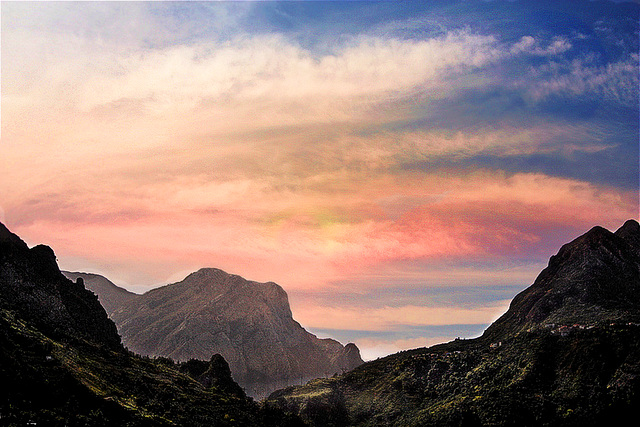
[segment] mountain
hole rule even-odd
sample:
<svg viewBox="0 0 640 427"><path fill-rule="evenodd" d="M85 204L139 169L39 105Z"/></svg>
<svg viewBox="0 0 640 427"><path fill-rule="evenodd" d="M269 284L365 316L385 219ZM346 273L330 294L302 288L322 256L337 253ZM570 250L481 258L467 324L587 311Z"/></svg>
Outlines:
<svg viewBox="0 0 640 427"><path fill-rule="evenodd" d="M531 286L516 296L505 314L487 329L481 337L470 340L458 340L428 348L406 351L364 364L346 374L329 379L318 379L299 387L292 387L272 393L265 404L300 416L313 426L427 426L458 425L579 426L624 425L636 414L640 400L640 227L636 221L630 219L614 234L598 226L561 248Z"/></svg>
<svg viewBox="0 0 640 427"><path fill-rule="evenodd" d="M106 278L100 275L88 273L61 271L67 278L74 281L81 279L87 289L97 295L99 301L106 311L109 316L117 309L127 303L140 296L114 284Z"/></svg>
<svg viewBox="0 0 640 427"><path fill-rule="evenodd" d="M207 360L215 353L221 354L229 363L234 378L252 396L258 398L275 389L319 377L347 371L363 363L358 349L353 343L343 346L333 339L320 339L305 330L292 316L286 292L275 283L257 283L217 269L205 268L189 275L183 281L154 289L142 295L126 295L117 291L103 278L67 272L70 277L83 277L89 288L94 290L103 299L102 292L108 291L104 298L109 304L119 298L120 306L110 311L110 316L118 326L124 345L132 351L143 355L168 357L178 361L186 361L193 358Z"/></svg>
<svg viewBox="0 0 640 427"><path fill-rule="evenodd" d="M114 325L94 294L83 287L82 280L70 281L59 271L53 251L42 244L31 249L17 236L0 223L0 385L0 425L93 426L125 425L129 426L290 425L301 425L297 417L289 417L274 409L264 409L246 397L242 390L232 379L228 365L220 355L210 355L206 361L190 361L180 364L161 358L153 360L132 354L123 347Z"/></svg>
<svg viewBox="0 0 640 427"><path fill-rule="evenodd" d="M48 246L40 245L30 248L17 236L9 231L4 225L0 223L0 308L17 312L22 319L55 338L78 338L115 348L120 347L120 339L115 326L108 318L96 296L86 291L80 282L71 282L60 273L54 252Z"/></svg>
<svg viewBox="0 0 640 427"><path fill-rule="evenodd" d="M614 234L601 227L595 227L573 241L563 246L557 254L551 257L548 267L543 270L532 285L514 298L507 312L484 332L485 338L496 340L505 339L527 328L547 328L559 325L607 323L624 321L640 323L640 272L639 268L640 246L640 227L636 221L630 219Z"/></svg>

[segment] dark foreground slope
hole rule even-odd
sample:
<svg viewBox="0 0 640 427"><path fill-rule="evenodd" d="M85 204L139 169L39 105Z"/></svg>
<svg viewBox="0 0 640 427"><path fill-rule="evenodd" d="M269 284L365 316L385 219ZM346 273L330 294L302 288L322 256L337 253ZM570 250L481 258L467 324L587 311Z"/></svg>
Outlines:
<svg viewBox="0 0 640 427"><path fill-rule="evenodd" d="M285 425L296 422L277 413L263 410L247 398L231 377L228 366L220 356L210 357L210 362L194 361L177 366L167 359L152 360L135 356L123 348L115 327L93 293L86 290L81 282L74 283L64 277L58 269L53 251L44 245L30 248L0 223L0 385L0 425L93 426L156 426L169 425L192 426L217 425Z"/></svg>
<svg viewBox="0 0 640 427"><path fill-rule="evenodd" d="M178 361L185 361L194 358L207 360L213 353L219 353L228 361L234 378L252 397L259 398L276 389L314 378L345 372L363 363L358 348L353 344L343 345L333 339L320 339L307 331L293 319L286 292L274 282L264 283L253 282L218 269L206 268L189 275L181 282L157 288L138 296L124 295L125 301L109 313L117 326L125 346L138 354L168 357ZM93 287L100 297L105 288L104 284L95 284L95 277L66 273L74 277L84 277L89 288ZM108 286L109 302L114 301L113 286Z"/></svg>
<svg viewBox="0 0 640 427"><path fill-rule="evenodd" d="M532 285L514 298L509 310L478 339L460 340L430 348L412 350L367 363L340 377L313 381L304 386L291 388L272 393L267 404L298 414L315 426L346 425L393 425L397 426L428 425L625 425L621 422L635 414L640 403L640 227L636 221L629 221L614 234L598 226L562 248Z"/></svg>

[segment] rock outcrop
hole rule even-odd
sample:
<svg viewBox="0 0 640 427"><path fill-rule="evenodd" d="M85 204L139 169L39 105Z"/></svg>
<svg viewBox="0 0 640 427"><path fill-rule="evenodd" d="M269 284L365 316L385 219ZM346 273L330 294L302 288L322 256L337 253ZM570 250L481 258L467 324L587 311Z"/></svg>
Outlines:
<svg viewBox="0 0 640 427"><path fill-rule="evenodd" d="M229 366L225 359L219 354L214 354L208 362L196 359L192 359L186 362L179 364L179 371L184 373L195 379L205 387L220 390L240 398L246 398L244 390L233 380Z"/></svg>

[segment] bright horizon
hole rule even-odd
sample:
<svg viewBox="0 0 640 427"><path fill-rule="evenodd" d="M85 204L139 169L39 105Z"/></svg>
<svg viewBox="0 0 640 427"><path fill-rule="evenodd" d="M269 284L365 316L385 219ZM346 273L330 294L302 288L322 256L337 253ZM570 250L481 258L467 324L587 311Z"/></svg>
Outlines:
<svg viewBox="0 0 640 427"><path fill-rule="evenodd" d="M366 359L477 334L504 312L513 296L530 284L560 247L597 224L614 231L630 218L638 219L638 4L577 1L420 2L2 2L2 106L0 220L31 246L40 243L53 247L62 269L102 274L117 285L138 293L180 280L198 268L213 267L259 282L275 281L288 292L294 318L315 335L356 343Z"/></svg>

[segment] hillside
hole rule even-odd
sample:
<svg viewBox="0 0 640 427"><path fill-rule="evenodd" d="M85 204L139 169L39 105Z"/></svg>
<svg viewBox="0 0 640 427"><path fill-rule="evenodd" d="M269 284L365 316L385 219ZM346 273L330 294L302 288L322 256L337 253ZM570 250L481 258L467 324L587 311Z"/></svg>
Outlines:
<svg viewBox="0 0 640 427"><path fill-rule="evenodd" d="M30 248L17 236L9 231L4 225L0 224L0 308L18 313L20 318L53 338L80 339L106 346L112 349L120 348L120 340L115 325L111 322L94 294L87 292L82 284L69 281L59 271L54 253L51 248L41 245Z"/></svg>
<svg viewBox="0 0 640 427"><path fill-rule="evenodd" d="M232 379L228 366L220 355L209 355L205 361L191 361L177 365L166 359L153 360L133 355L122 347L115 327L93 293L86 290L80 281L74 283L63 276L58 268L53 250L45 246L30 248L17 236L0 223L0 385L0 425L15 425L78 426L82 425L101 426L125 425L130 426L299 425L295 418L287 418L278 412L264 410L250 400Z"/></svg>
<svg viewBox="0 0 640 427"><path fill-rule="evenodd" d="M456 341L432 347L403 352L365 364L340 377L312 381L303 387L293 387L273 393L266 402L270 405L297 414L314 426L379 425L407 426L440 425L620 425L634 413L640 402L640 227L636 221L627 221L615 234L598 226L561 248L532 285L515 297L508 311L477 339Z"/></svg>
<svg viewBox="0 0 640 427"><path fill-rule="evenodd" d="M306 331L292 316L286 292L275 283L260 283L246 280L240 276L228 274L221 270L206 268L191 274L180 282L154 289L142 295L134 297L111 312L111 317L117 325L125 346L134 352L144 355L169 357L177 361L185 361L193 358L207 360L213 353L220 353L229 363L234 378L252 397L261 397L278 388L315 378L345 372L363 363L355 344L342 345L333 339L320 339ZM89 288L94 285L91 277L86 280ZM102 288L94 287L99 296Z"/></svg>

